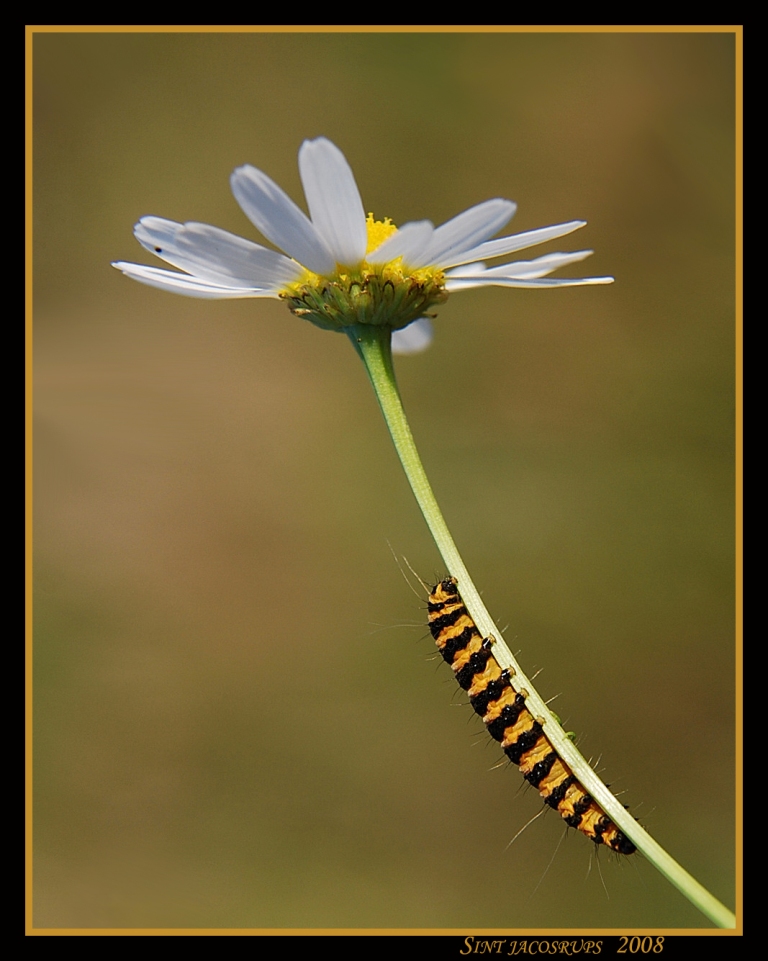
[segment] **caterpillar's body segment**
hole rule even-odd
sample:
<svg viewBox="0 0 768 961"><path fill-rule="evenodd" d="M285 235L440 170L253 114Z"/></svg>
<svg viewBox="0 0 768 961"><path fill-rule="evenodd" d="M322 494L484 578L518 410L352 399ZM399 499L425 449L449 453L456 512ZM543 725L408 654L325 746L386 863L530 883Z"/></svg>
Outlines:
<svg viewBox="0 0 768 961"><path fill-rule="evenodd" d="M489 734L500 743L509 759L517 765L528 782L536 788L549 806L557 810L569 826L576 828L596 844L604 844L617 853L628 855L635 852L635 846L613 823L583 788L564 761L560 758L539 724L526 707L524 694L516 692L512 686L509 672L502 669L492 654L492 644L483 639L460 597L455 578L446 578L435 586L429 595L428 618L430 630L444 659L451 665L459 684L467 693L473 708L483 719Z"/></svg>

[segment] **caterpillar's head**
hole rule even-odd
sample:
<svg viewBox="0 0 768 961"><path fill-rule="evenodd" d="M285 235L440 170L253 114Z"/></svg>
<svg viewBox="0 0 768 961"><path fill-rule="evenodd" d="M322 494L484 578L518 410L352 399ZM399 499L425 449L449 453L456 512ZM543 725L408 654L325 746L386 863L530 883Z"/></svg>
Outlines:
<svg viewBox="0 0 768 961"><path fill-rule="evenodd" d="M435 591L441 590L444 595L451 596L458 596L458 588L456 579L453 577L449 577L441 581L439 585L436 586Z"/></svg>

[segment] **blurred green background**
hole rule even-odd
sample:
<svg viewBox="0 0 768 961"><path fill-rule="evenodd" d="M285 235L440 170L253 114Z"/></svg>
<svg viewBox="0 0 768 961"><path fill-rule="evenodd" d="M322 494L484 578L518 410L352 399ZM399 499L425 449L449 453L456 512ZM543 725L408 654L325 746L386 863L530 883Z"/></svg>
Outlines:
<svg viewBox="0 0 768 961"><path fill-rule="evenodd" d="M300 322L277 301L206 302L174 296L131 282L109 266L110 260L151 261L130 233L141 214L207 222L261 241L229 193L230 170L249 161L304 204L295 158L302 139L325 134L346 152L368 210L395 220L443 220L494 195L518 201L513 231L584 217L586 229L531 253L594 247L595 257L563 275L614 274L615 286L544 291L491 289L455 294L440 311L432 349L397 361L402 393L428 472L465 560L516 651L570 730L654 836L715 895L734 906L733 430L734 418L734 37L726 34L49 34L34 37L34 164L36 460L35 922L38 926L401 927L708 926L707 921L643 860L605 856L551 813L506 845L542 804L488 741L425 632L425 597L408 589L389 547L430 582L445 573L403 477L361 365L346 339Z"/></svg>

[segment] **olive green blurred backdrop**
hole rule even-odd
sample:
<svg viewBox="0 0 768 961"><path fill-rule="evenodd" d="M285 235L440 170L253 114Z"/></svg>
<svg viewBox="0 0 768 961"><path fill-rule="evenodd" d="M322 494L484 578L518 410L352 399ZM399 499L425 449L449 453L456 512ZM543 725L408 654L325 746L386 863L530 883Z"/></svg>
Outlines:
<svg viewBox="0 0 768 961"><path fill-rule="evenodd" d="M440 503L477 583L520 656L582 747L658 840L718 897L734 906L733 700L734 39L726 34L249 35L43 34L34 38L36 624L35 921L39 926L396 927L707 926L707 922L642 859L605 856L551 813L506 845L542 804L500 760L426 637L424 592L407 586L389 547L430 582L444 571L403 477L360 363L345 338L303 324L276 301L201 302L142 287L110 268L110 260L152 261L131 237L141 214L207 222L261 241L229 193L230 170L248 161L266 172L303 205L295 156L303 139L325 134L346 152L368 210L395 220L445 220L473 204L498 195L518 201L517 231L582 217L589 226L532 254L591 247L595 257L561 274L614 274L613 287L532 291L492 289L457 294L440 310L433 348L397 364L405 405Z"/></svg>

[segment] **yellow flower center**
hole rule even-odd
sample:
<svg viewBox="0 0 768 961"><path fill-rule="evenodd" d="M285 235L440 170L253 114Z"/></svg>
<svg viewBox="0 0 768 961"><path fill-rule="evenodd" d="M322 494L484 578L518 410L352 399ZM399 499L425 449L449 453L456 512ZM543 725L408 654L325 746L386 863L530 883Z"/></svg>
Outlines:
<svg viewBox="0 0 768 961"><path fill-rule="evenodd" d="M287 286L280 295L293 313L326 329L340 330L360 323L399 329L426 315L428 310L447 300L444 272L435 267L410 268L398 257L390 262L373 265L364 260L356 267L337 265L334 274L320 276L306 269L299 280ZM389 218L377 222L369 212L366 222L367 236L366 254L373 251L398 230Z"/></svg>
<svg viewBox="0 0 768 961"><path fill-rule="evenodd" d="M397 232L397 228L392 222L390 218L386 218L382 221L375 221L372 213L368 213L366 221L367 237L367 244L366 253L370 253L379 247L384 241Z"/></svg>

